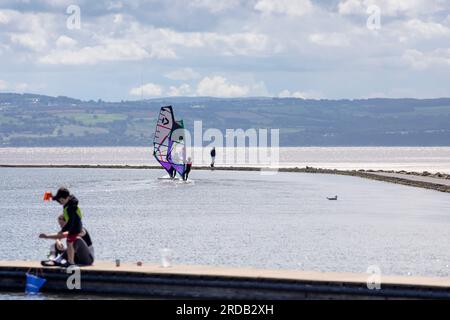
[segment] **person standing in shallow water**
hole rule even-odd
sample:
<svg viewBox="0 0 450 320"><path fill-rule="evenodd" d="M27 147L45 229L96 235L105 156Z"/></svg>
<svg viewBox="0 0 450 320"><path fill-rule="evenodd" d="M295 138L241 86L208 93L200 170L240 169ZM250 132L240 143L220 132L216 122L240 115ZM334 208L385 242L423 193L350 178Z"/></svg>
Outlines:
<svg viewBox="0 0 450 320"><path fill-rule="evenodd" d="M189 173L190 173L192 165L192 160L190 156L187 160L186 164L185 165L185 171L183 175L183 180L186 181L187 181Z"/></svg>
<svg viewBox="0 0 450 320"><path fill-rule="evenodd" d="M210 153L211 157L211 168L214 168L215 162L216 152L215 147L213 147Z"/></svg>
<svg viewBox="0 0 450 320"><path fill-rule="evenodd" d="M175 171L174 167L171 167L168 172L169 173L169 177L172 179L175 179L176 175L176 169Z"/></svg>

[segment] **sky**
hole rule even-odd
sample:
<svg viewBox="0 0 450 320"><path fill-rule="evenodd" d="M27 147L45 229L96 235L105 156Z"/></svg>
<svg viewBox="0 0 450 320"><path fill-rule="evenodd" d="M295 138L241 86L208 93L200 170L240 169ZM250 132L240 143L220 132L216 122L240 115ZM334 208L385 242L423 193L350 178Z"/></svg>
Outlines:
<svg viewBox="0 0 450 320"><path fill-rule="evenodd" d="M114 101L180 96L247 97L295 97L309 99L322 99L401 98L405 97L422 98L450 97L450 0L203 0L147 0L125 1L103 0L0 0L0 92L26 92L58 96L63 95L86 100L99 99Z"/></svg>

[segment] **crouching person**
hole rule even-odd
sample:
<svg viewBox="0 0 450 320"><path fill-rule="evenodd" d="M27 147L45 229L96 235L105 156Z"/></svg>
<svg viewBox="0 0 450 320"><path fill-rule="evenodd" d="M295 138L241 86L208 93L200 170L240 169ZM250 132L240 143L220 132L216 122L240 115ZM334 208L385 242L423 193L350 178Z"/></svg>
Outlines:
<svg viewBox="0 0 450 320"><path fill-rule="evenodd" d="M73 244L75 254L74 256L75 264L82 266L92 265L94 261L94 247L89 233L86 228L83 227L81 232ZM42 266L62 266L66 265L68 258L67 252L61 240L68 236L68 232L58 232L60 233L48 234L41 233L39 237L43 239L50 239L55 240L55 243L51 245L49 259L41 262ZM58 217L58 223L62 229L66 224L63 214Z"/></svg>

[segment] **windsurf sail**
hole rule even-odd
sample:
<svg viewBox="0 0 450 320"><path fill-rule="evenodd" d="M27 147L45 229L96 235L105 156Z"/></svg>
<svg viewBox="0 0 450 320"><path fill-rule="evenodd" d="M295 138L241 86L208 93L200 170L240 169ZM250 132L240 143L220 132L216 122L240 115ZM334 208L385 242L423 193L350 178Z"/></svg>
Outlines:
<svg viewBox="0 0 450 320"><path fill-rule="evenodd" d="M166 106L161 108L158 120L157 122L153 145L154 145L154 150L153 154L156 159L169 174L174 170L183 176L185 170L186 154L185 139L184 126L183 121L175 121L172 106Z"/></svg>

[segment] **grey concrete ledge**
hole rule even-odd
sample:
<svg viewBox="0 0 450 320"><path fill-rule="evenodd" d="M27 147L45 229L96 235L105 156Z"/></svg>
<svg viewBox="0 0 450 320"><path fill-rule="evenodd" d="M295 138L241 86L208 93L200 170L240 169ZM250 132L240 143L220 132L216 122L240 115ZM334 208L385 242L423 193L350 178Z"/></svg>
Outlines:
<svg viewBox="0 0 450 320"><path fill-rule="evenodd" d="M81 290L67 290L66 281L70 275L63 268L43 268L36 262L9 261L11 262L0 262L0 291L23 291L25 287L25 274L30 268L41 269L47 281L42 291L64 294L90 294L173 299L219 299L282 300L315 299L450 299L450 278L434 278L381 276L381 290L368 290L367 281L370 274L330 273L283 270L264 270L244 268L220 268L204 266L176 266L165 268L154 265L145 265L122 264L119 268L108 262L99 262L94 266L81 268Z"/></svg>

